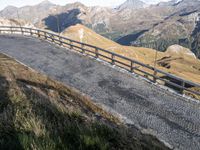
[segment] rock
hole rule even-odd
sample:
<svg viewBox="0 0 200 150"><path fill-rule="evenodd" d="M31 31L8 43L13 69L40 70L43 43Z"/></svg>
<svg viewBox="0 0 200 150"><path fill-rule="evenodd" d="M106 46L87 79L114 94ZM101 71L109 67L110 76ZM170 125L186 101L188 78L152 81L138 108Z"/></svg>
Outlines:
<svg viewBox="0 0 200 150"><path fill-rule="evenodd" d="M179 45L173 45L169 47L168 47L165 53L166 53L171 56L176 56L186 58L184 57L189 57L195 59L196 59L196 57L194 53L189 49Z"/></svg>

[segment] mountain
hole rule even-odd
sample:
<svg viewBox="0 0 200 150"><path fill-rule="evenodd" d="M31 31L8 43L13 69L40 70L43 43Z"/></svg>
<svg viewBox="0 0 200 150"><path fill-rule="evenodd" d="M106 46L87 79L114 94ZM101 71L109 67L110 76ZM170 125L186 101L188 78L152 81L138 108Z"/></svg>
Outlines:
<svg viewBox="0 0 200 150"><path fill-rule="evenodd" d="M6 17L10 19L15 19L19 17L19 19L22 19L32 23L37 26L41 24L41 20L47 16L53 13L57 6L46 0L41 3L37 5L33 6L25 6L20 8L12 7L10 6L6 8L0 12L0 16Z"/></svg>
<svg viewBox="0 0 200 150"><path fill-rule="evenodd" d="M40 28L48 29L57 32L61 32L69 27L77 24L81 24L88 27L103 36L124 45L128 46L132 45L152 48L160 51L164 51L171 45L177 44L189 48L195 53L198 58L200 58L199 38L200 26L199 20L200 6L200 1L196 0L172 0L168 2L163 2L156 5L151 5L147 7L142 7L146 5L138 0L128 0L115 9L104 7L88 7L78 2L69 4L62 6L56 5L46 1L34 6L27 6L20 8L12 7L8 7L1 11L0 15L12 19L17 18L17 10L19 13L19 17L31 23Z"/></svg>
<svg viewBox="0 0 200 150"><path fill-rule="evenodd" d="M126 1L117 8L118 10L129 9L136 9L143 8L147 5L142 1L138 0L128 0Z"/></svg>
<svg viewBox="0 0 200 150"><path fill-rule="evenodd" d="M52 4L46 1L34 6L27 6L20 8L11 9L7 8L1 11L0 15L9 18L13 18L11 19L17 18L17 10L20 18L26 20L32 23L36 26L40 28L46 28L58 32L57 21L59 24L59 32L70 26L78 23L86 26L97 32L102 35L111 39L120 39L118 38L131 33L138 32L142 30L146 30L152 27L158 22L163 20L163 13L161 13L162 16L159 15L157 10L153 10L146 8L148 10L140 9L129 9L129 6L134 7L136 6L139 7L144 4L140 1L133 0L129 0L120 6L127 6L122 9L115 9L104 7L88 7L78 2L65 5L66 6L60 6Z"/></svg>
<svg viewBox="0 0 200 150"><path fill-rule="evenodd" d="M85 24L85 25L89 26L97 31L101 32L102 30L104 31L108 31L108 27L110 23L109 19L112 15L112 9L103 7L88 7L79 2L67 4L68 5L62 6L56 5L51 3L47 1L46 1L34 6L26 6L19 8L8 7L1 11L0 15L8 18L11 19L17 18L17 12L18 10L19 18L25 20L26 20L33 23L35 25L40 28L47 28L52 30L58 32L57 25L57 19L59 20L59 24L60 28L61 31L70 26L79 23Z"/></svg>
<svg viewBox="0 0 200 150"><path fill-rule="evenodd" d="M149 65L154 66L156 51L152 49L148 48L138 47L128 46L124 46L110 40L96 33L90 29L82 25L78 24L77 25L71 26L65 30L61 33L62 35L74 40L94 45L98 47L103 48L108 50L139 61ZM157 65L158 68L167 72L169 72L176 75L191 81L195 82L200 83L200 60L197 59L194 53L190 50L182 46L178 45L171 45L164 51L166 52L158 52L158 57L156 61Z"/></svg>
<svg viewBox="0 0 200 150"><path fill-rule="evenodd" d="M184 0L172 0L165 2L161 2L156 5L160 6L173 6L177 5Z"/></svg>
<svg viewBox="0 0 200 150"><path fill-rule="evenodd" d="M167 47L174 44L178 44L186 47L193 50L192 51L196 54L196 56L200 58L200 51L196 44L199 38L199 25L200 1L196 0L183 0L178 2L172 1L167 2L148 8L152 11L156 9L156 10L160 12L164 12L165 16L153 26L143 32L143 29L139 32L131 34L129 34L118 39L118 42L122 44L129 45L148 47L160 50L161 51L165 51Z"/></svg>

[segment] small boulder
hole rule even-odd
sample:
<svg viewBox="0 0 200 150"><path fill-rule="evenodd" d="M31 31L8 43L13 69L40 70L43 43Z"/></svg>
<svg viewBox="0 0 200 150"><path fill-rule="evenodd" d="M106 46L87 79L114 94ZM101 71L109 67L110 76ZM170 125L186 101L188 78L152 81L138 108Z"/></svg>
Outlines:
<svg viewBox="0 0 200 150"><path fill-rule="evenodd" d="M185 58L191 58L196 59L196 57L194 53L189 49L179 45L172 45L168 47L165 53L170 56L180 57Z"/></svg>

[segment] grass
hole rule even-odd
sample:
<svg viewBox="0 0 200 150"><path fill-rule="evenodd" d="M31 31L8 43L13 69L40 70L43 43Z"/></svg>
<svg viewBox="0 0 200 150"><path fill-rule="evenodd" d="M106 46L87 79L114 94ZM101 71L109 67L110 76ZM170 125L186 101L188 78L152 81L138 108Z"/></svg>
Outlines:
<svg viewBox="0 0 200 150"><path fill-rule="evenodd" d="M79 41L81 40L79 31L83 29L83 37L82 42L89 44L94 45L101 48L106 49L112 52L114 52L121 55L138 61L151 66L154 66L155 58L156 51L153 49L140 47L124 46L121 45L96 33L83 25L77 24L77 25L67 28L62 34L67 37L74 40ZM200 83L200 60L196 59L192 57L187 57L186 55L182 56L178 54L175 53L171 55L169 53L165 52L158 52L158 55L156 68L175 75L184 79L191 81L195 83ZM170 66L171 67L167 68L159 64L160 59L165 64L169 64ZM130 66L130 62L128 62L119 58L114 58ZM153 74L152 70L145 68L140 67L139 69L142 69L149 73ZM103 52L99 52L104 55L105 55L110 58L111 58L111 56ZM144 74L138 71L134 71L137 73L143 76L144 76ZM167 58L170 56L171 59L165 59L167 56ZM107 60L106 58L100 57L102 59ZM94 51L94 48L89 50ZM163 74L159 76L163 77ZM200 89L195 89L196 91ZM131 69L129 68L127 67L127 69ZM124 65L121 66L125 67ZM151 76L150 79L152 79Z"/></svg>
<svg viewBox="0 0 200 150"><path fill-rule="evenodd" d="M62 34L67 37L74 40L79 41L80 41L80 34L79 32L82 28L83 32L83 37L82 42L96 46L124 56L141 62L149 65L154 66L156 50L148 48L140 47L127 46L123 46L117 43L98 34L86 27L82 25L78 24L77 25L67 28ZM177 56L175 52L173 56L172 54L173 61L170 61L171 67L172 68L167 68L157 65L157 69L158 68L167 72L169 72L185 79L190 80L197 83L200 83L200 60L191 58L186 56L186 57ZM168 56L170 55L166 52L158 52L158 56L157 60L159 60ZM180 57L183 59L176 59Z"/></svg>
<svg viewBox="0 0 200 150"><path fill-rule="evenodd" d="M50 150L60 149L73 150L90 150L97 149L95 150L138 149L168 149L155 138L148 135L144 135L137 131L129 128L122 124L119 119L106 112L101 108L92 103L92 102L88 97L84 96L73 88L63 85L41 74L18 63L14 60L0 53L0 149L14 149L19 150L23 149Z"/></svg>

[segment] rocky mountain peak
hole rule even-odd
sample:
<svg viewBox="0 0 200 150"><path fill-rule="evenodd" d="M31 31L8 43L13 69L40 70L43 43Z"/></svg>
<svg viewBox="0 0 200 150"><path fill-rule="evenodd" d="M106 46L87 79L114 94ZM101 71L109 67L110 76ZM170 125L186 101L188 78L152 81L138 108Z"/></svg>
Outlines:
<svg viewBox="0 0 200 150"><path fill-rule="evenodd" d="M36 6L36 7L40 7L47 8L53 6L55 6L55 4L54 4L48 0L45 0L43 1L37 5Z"/></svg>
<svg viewBox="0 0 200 150"><path fill-rule="evenodd" d="M17 7L10 5L6 7L5 6L4 10L17 9Z"/></svg>
<svg viewBox="0 0 200 150"><path fill-rule="evenodd" d="M40 5L43 5L52 4L54 4L49 1L49 0L45 0L41 2Z"/></svg>
<svg viewBox="0 0 200 150"><path fill-rule="evenodd" d="M126 1L117 8L118 9L120 10L125 9L135 9L144 8L146 4L147 3L142 2L144 1L136 0L128 0Z"/></svg>

